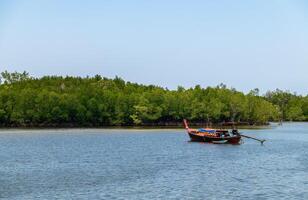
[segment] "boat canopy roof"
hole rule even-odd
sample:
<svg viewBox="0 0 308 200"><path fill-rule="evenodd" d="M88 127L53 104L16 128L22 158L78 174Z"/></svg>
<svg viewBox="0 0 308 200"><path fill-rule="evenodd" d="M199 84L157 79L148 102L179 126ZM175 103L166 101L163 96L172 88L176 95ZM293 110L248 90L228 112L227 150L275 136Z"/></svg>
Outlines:
<svg viewBox="0 0 308 200"><path fill-rule="evenodd" d="M217 131L215 129L201 128L197 130L200 132L205 132L210 133L214 133Z"/></svg>

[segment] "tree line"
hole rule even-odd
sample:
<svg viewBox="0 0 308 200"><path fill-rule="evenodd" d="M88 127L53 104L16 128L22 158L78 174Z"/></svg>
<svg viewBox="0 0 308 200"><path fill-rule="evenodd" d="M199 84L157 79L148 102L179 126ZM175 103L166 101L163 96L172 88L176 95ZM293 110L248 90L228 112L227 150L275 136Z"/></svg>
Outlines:
<svg viewBox="0 0 308 200"><path fill-rule="evenodd" d="M203 88L198 85L192 88L186 89L182 87L172 90L152 85L145 85L127 82L118 77L111 79L97 75L93 77L76 77L46 76L39 78L32 77L26 72L20 73L16 72L10 73L4 70L0 77L0 126L11 127L26 127L71 126L86 127L140 125L147 125L181 123L182 119L186 118L194 122L210 122L214 123L227 122L246 122L250 124L265 124L270 121L286 120L293 121L301 121L308 120L308 96L302 96L279 90L268 92L264 95L260 96L257 88L246 94L231 88L227 88L224 84L214 87Z"/></svg>

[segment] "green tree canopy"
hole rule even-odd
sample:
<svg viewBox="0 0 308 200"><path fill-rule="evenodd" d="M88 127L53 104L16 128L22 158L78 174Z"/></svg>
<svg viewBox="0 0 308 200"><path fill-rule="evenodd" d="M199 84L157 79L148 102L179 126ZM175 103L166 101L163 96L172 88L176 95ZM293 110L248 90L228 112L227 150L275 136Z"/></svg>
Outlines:
<svg viewBox="0 0 308 200"><path fill-rule="evenodd" d="M247 94L237 91L222 84L216 87L203 88L199 85L186 89L180 86L175 90L170 90L152 85L145 85L127 82L118 77L110 79L97 75L93 77L76 77L46 76L39 78L31 78L27 72L20 73L16 72L10 73L6 71L1 73L2 84L0 84L0 125L5 126L60 126L64 125L73 126L97 126L120 125L142 125L175 122L179 123L184 118L197 122L204 122L241 121L252 123L266 123L272 120L308 120L308 97L299 96L286 91L277 90L268 93L264 96L259 96L259 90L255 89Z"/></svg>

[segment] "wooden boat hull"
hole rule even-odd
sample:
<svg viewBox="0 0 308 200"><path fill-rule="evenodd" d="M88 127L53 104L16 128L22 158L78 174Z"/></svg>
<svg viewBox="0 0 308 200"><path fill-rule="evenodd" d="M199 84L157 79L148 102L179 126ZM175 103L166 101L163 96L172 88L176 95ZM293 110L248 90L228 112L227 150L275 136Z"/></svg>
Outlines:
<svg viewBox="0 0 308 200"><path fill-rule="evenodd" d="M224 130L208 129L209 128L203 129L203 128L196 130L198 129L190 129L188 125L187 120L184 119L183 121L185 129L186 129L191 141L199 142L203 142L216 143L216 144L220 143L239 144L241 140L241 136L238 132L237 130L232 130L232 134L230 134L228 130Z"/></svg>
<svg viewBox="0 0 308 200"><path fill-rule="evenodd" d="M230 144L239 144L241 139L241 136L237 136L223 137L225 138L219 137L211 137L188 132L189 136L191 140L192 141L197 142L201 142L216 143L222 142Z"/></svg>

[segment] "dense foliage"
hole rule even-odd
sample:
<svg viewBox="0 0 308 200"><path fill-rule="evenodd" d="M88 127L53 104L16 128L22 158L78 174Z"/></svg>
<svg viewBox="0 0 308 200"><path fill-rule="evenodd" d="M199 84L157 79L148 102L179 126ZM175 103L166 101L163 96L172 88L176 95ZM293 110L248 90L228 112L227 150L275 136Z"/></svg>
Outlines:
<svg viewBox="0 0 308 200"><path fill-rule="evenodd" d="M216 87L202 88L198 86L188 89L179 86L177 90L170 90L151 85L147 86L139 84L127 82L118 77L111 79L104 78L99 75L84 78L78 77L69 77L47 76L40 78L30 77L28 73L9 73L5 71L1 73L0 98L0 126L7 126L95 126L118 125L141 125L158 123L163 124L179 122L184 118L197 122L245 121L251 123L265 123L271 120L308 120L308 97L297 96L288 92L279 91L269 92L264 96L259 96L257 88L246 95L233 89L229 89L223 84Z"/></svg>

